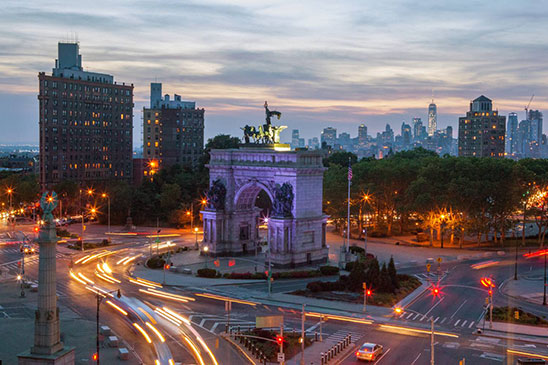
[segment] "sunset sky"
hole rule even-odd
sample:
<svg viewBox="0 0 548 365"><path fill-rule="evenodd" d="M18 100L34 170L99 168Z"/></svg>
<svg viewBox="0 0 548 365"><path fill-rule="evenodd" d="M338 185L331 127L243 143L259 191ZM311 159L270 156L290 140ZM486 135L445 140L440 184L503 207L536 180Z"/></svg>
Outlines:
<svg viewBox="0 0 548 365"><path fill-rule="evenodd" d="M457 118L467 111L469 101L482 94L490 97L503 116L515 110L523 118L523 109L534 93L533 109L547 110L548 103L548 1L309 1L128 1L3 1L0 25L0 143L38 143L38 71L51 72L57 53L57 42L78 38L85 70L114 74L115 80L135 84L134 135L135 148L140 144L142 107L148 104L150 82L163 82L164 93L176 93L206 109L206 138L221 133L240 135L239 126L260 123L264 117L263 103L267 99L272 108L283 112L282 122L289 127L282 138L288 140L292 128L298 128L306 139L318 135L324 127L332 126L355 137L359 123L365 123L373 135L389 123L398 134L403 120L409 123L414 116L425 119L433 90L438 109L438 127L457 126Z"/></svg>

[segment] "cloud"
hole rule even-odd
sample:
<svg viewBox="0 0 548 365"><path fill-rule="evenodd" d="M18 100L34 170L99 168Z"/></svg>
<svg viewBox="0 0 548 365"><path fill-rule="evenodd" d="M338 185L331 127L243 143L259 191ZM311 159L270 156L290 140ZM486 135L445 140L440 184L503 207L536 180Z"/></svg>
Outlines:
<svg viewBox="0 0 548 365"><path fill-rule="evenodd" d="M426 1L396 0L385 2L368 2L357 0L330 2L277 0L268 2L208 0L200 1L120 1L94 0L92 9L84 1L26 1L6 0L0 18L0 80L4 105L18 105L15 109L0 116L0 125L6 132L0 136L0 142L37 140L37 72L51 70L57 55L57 41L78 35L85 69L114 75L116 80L135 84L135 145L140 141L140 114L149 97L149 82L163 82L165 92L180 94L206 108L207 137L220 133L239 133L239 124L263 118L262 104L266 99L284 113L284 121L307 137L318 136L322 128L331 125L355 135L358 124L365 122L373 134L389 123L396 129L414 116L426 117L426 109L433 89L439 112L439 126L456 125L458 116L467 112L469 100L483 93L492 98L502 113L521 110L534 92L537 96L532 107L542 109L548 107L548 70L545 61L548 56L548 9L543 2L500 0L495 4L484 1Z"/></svg>

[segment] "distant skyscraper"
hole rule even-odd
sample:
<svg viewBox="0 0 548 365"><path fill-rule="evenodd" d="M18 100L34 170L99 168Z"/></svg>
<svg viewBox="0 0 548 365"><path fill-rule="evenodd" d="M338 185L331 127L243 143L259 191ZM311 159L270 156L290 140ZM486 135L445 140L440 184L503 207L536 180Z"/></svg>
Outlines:
<svg viewBox="0 0 548 365"><path fill-rule="evenodd" d="M421 118L417 118L417 117L412 119L413 133L413 137L415 141L421 140L422 138L421 134L422 130L422 126L423 126Z"/></svg>
<svg viewBox="0 0 548 365"><path fill-rule="evenodd" d="M518 118L517 113L509 113L508 118L506 134L506 151L509 155L513 155L517 153L518 137Z"/></svg>
<svg viewBox="0 0 548 365"><path fill-rule="evenodd" d="M143 109L143 157L149 164L153 162L158 164L155 169L144 170L147 174L153 170L178 164L192 166L196 166L203 152L204 132L204 109L196 108L195 102L182 100L180 95L175 94L172 101L167 93L162 99L162 83L151 83L151 107Z"/></svg>
<svg viewBox="0 0 548 365"><path fill-rule="evenodd" d="M531 140L536 142L540 144L542 138L543 130L543 113L537 110L529 110L528 116L528 120L532 121L531 122Z"/></svg>
<svg viewBox="0 0 548 365"><path fill-rule="evenodd" d="M482 95L470 103L470 111L466 113L466 117L459 117L459 135L458 142L459 156L470 157L491 157L500 158L504 157L505 138L505 116L498 116L498 111L492 109L492 100Z"/></svg>
<svg viewBox="0 0 548 365"><path fill-rule="evenodd" d="M428 135L432 137L435 133L437 129L437 107L432 98L432 102L433 103L429 104L428 111Z"/></svg>
<svg viewBox="0 0 548 365"><path fill-rule="evenodd" d="M358 143L361 145L366 143L367 141L367 127L365 124L361 124L358 128Z"/></svg>
<svg viewBox="0 0 548 365"><path fill-rule="evenodd" d="M313 138L308 140L308 147L311 149L318 149L320 146L319 141L317 137L313 137Z"/></svg>
<svg viewBox="0 0 548 365"><path fill-rule="evenodd" d="M323 147L324 142L326 143L325 144L332 147L336 144L337 140L337 132L336 128L330 127L326 127L328 128L324 128L321 134L321 143Z"/></svg>
<svg viewBox="0 0 548 365"><path fill-rule="evenodd" d="M405 149L409 148L412 138L411 127L410 125L403 122L401 127L402 147Z"/></svg>
<svg viewBox="0 0 548 365"><path fill-rule="evenodd" d="M293 129L292 131L291 148L294 149L299 147L299 130L297 129Z"/></svg>
<svg viewBox="0 0 548 365"><path fill-rule="evenodd" d="M113 75L84 71L78 43L58 43L58 58L52 71L52 75L47 75L43 72L38 73L39 85L40 172L40 182L42 190L49 189L63 181L71 180L83 186L90 186L95 182L114 180L132 181L133 164L132 155L133 101L133 85L119 84L114 82Z"/></svg>

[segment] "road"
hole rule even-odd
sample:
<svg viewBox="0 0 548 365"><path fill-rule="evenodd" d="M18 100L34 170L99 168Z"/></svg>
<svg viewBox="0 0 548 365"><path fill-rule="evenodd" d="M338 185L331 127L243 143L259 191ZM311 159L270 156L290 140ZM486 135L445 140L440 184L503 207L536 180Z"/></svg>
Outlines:
<svg viewBox="0 0 548 365"><path fill-rule="evenodd" d="M84 286L96 286L108 291L121 289L120 307L136 312L143 308L145 312L138 315L141 324L152 323L165 338L165 348L156 340L151 344L117 311L103 301L101 305L101 323L110 325L139 355L144 363L153 363L157 358L166 364L171 355L175 362L198 363L200 355L205 363L213 363L213 358L223 364L241 364L246 362L237 351L218 336L228 328L224 302L195 296L193 292L155 286L163 293L194 297L195 301L183 302L151 295L148 287L129 282L128 268L132 265L116 264L120 260L146 254L150 251L149 238L122 238L124 243L104 250L110 255L84 263L76 263L77 259L91 252L57 253L58 288L59 302L78 312L83 318L94 320L96 311L96 295ZM386 354L376 362L382 364L430 364L431 351L430 335L424 333L409 332L406 328L429 329L431 317L434 321L436 332L453 334L459 337L435 336L435 351L436 364L456 363L464 357L473 364L499 364L506 361L505 348L517 342L478 337L473 334L474 328L481 322L486 293L479 284L481 276L492 276L498 284L513 274L513 261L501 258L497 264L476 270L471 267L486 260L477 259L464 262L442 263L439 273L427 274L422 266L408 267L400 271L440 284L440 297L433 297L427 291L405 309L403 315L385 319L393 328L332 320L327 321L322 327L324 341L335 341L351 333L354 343L373 342L383 344ZM300 331L301 315L297 311L274 305L248 305L233 303L229 326L242 329L254 327L256 315L283 313L286 331ZM17 245L9 244L0 245L0 259L3 269L15 274L20 270L16 262L22 257ZM318 279L301 280L279 280L274 283L273 294L289 292L306 287L307 282ZM189 320L193 331L186 327L168 322L153 310L166 307ZM122 283L110 282L96 276L97 262L106 261L113 271L110 275ZM25 275L29 281L37 280L37 263L34 257L27 257ZM495 305L520 305L527 309L527 304L519 303L497 291L494 297ZM307 317L305 327L310 335L319 331L317 319ZM73 272L82 274L94 283L85 285L68 275L72 265ZM267 291L264 283L240 284L242 288ZM539 262L527 262L520 258L518 270L524 272ZM189 235L188 239L179 240L179 244L194 245L194 237ZM357 363L352 352L342 363ZM531 305L531 312L544 313L542 308ZM148 334L154 336L153 332L145 327ZM139 256L132 263L139 263ZM206 347L211 351L213 357L208 353ZM206 345L200 344L199 337Z"/></svg>

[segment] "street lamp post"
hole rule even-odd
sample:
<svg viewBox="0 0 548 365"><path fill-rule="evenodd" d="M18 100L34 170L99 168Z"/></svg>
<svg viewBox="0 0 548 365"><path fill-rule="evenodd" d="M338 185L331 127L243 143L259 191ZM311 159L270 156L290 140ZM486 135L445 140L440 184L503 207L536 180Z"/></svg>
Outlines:
<svg viewBox="0 0 548 365"><path fill-rule="evenodd" d="M267 277L268 285L268 294L269 298L271 296L272 286L272 279L271 252L270 237L269 222L269 218L265 218L265 222L267 226L267 244L268 264L268 273Z"/></svg>
<svg viewBox="0 0 548 365"><path fill-rule="evenodd" d="M544 295L542 299L542 305L546 305L546 256L548 256L548 252L545 252L544 255Z"/></svg>
<svg viewBox="0 0 548 365"><path fill-rule="evenodd" d="M194 228L195 236L195 248L197 249L199 248L198 243L198 231L199 231L198 227L196 227Z"/></svg>
<svg viewBox="0 0 548 365"><path fill-rule="evenodd" d="M528 194L528 190L527 193L523 195L524 199L523 210L523 217L522 238L522 246L526 247L525 246L525 239L526 219L526 206L527 202L526 198L526 194ZM518 242L516 239L515 255L514 276L514 280L518 280L517 274L518 264Z"/></svg>
<svg viewBox="0 0 548 365"><path fill-rule="evenodd" d="M102 196L103 198L107 198L108 212L108 233L112 232L111 231L111 224L110 207L110 195L103 193Z"/></svg>
<svg viewBox="0 0 548 365"><path fill-rule="evenodd" d="M204 246L203 249L204 252L206 256L205 263L205 267L207 270L208 266L207 262L208 260L208 256L207 258L208 254L209 248L208 246Z"/></svg>
<svg viewBox="0 0 548 365"><path fill-rule="evenodd" d="M444 214L441 214L440 219L441 217L440 228L440 248L443 248L444 246L443 239L444 234L445 216Z"/></svg>
<svg viewBox="0 0 548 365"><path fill-rule="evenodd" d="M12 188L8 188L7 191L8 196L9 194L9 209L8 220L12 226L13 231L15 228L15 217L13 217L13 222L11 217L13 206L12 202L13 190Z"/></svg>

